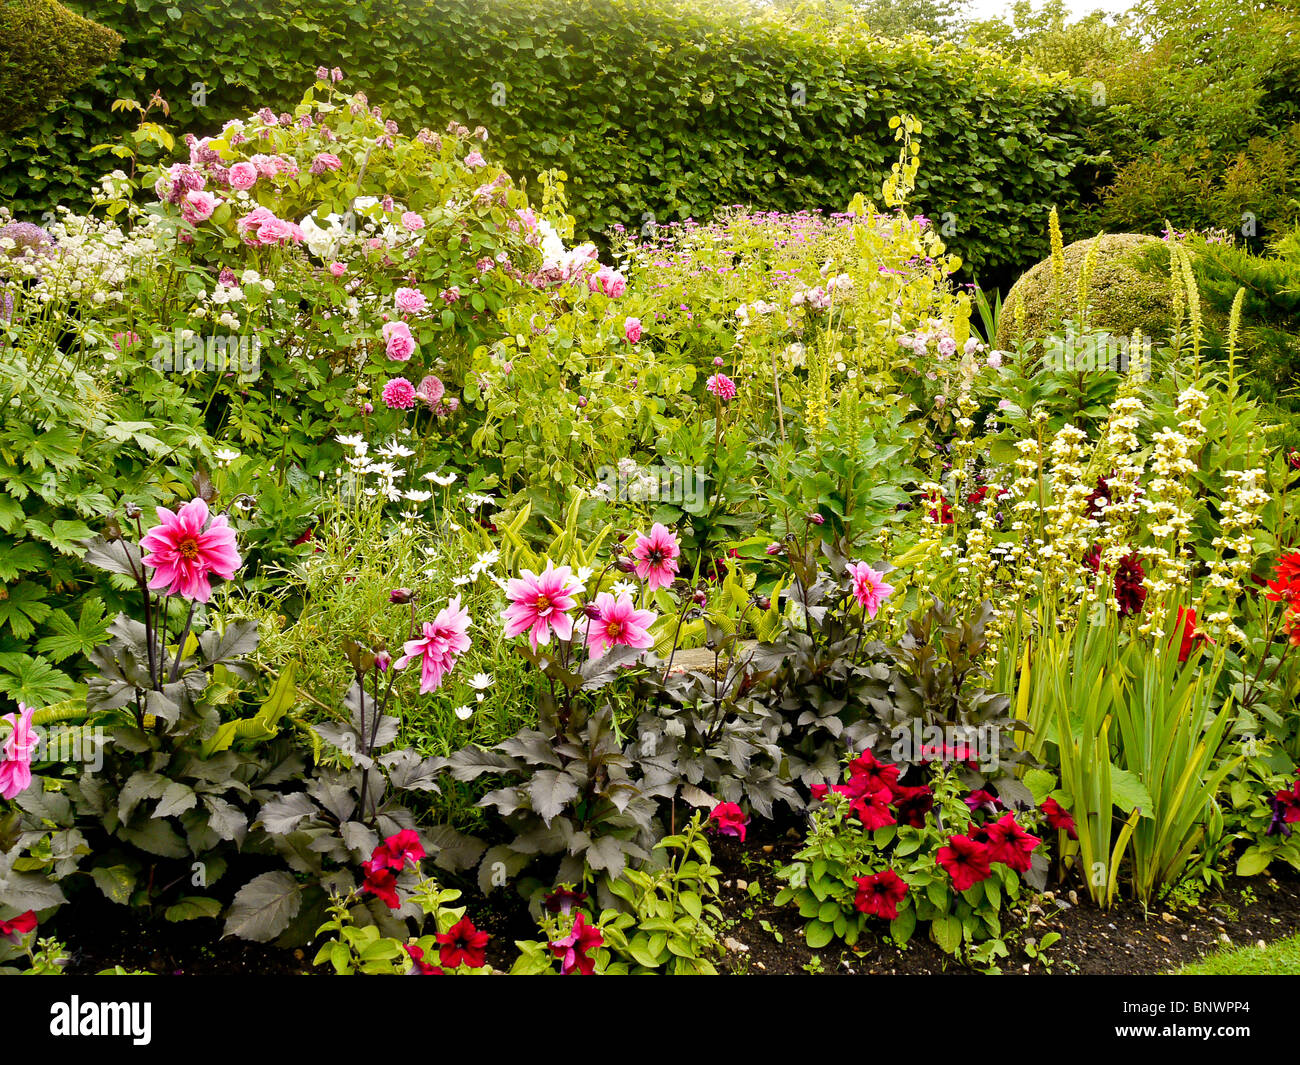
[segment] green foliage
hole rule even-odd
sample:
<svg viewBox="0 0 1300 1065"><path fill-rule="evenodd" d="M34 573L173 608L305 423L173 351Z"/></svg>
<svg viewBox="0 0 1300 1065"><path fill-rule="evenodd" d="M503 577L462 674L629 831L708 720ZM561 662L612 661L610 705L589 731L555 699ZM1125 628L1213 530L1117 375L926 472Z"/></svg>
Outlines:
<svg viewBox="0 0 1300 1065"><path fill-rule="evenodd" d="M935 129L934 166L920 188L919 204L935 218L951 211L960 233L952 240L969 263L1024 263L1041 254L1033 205L1077 195L1069 190L1072 175L1086 159L1080 136L1096 109L1064 80L1014 68L992 54L920 40L891 42L823 26L806 26L711 0L608 0L580 4L557 0L421 0L417 3L365 0L341 8L330 0L302 2L288 19L265 7L211 2L174 6L159 0L91 0L84 9L121 32L128 43L93 91L74 94L65 108L37 124L30 139L8 143L0 193L21 215L79 199L101 165L84 157L84 144L111 141L121 130L108 105L145 87L163 92L183 130L215 133L212 110L288 109L297 99L303 75L318 64L337 65L374 95L400 102L395 119L436 128L455 118L488 126L503 157L515 172L534 173L554 167L573 175L580 232L595 235L618 223L637 229L646 221L707 217L720 207L746 201L767 209L841 208L857 190L876 188L890 163L882 135L891 115L907 109Z"/></svg>
<svg viewBox="0 0 1300 1065"><path fill-rule="evenodd" d="M4 100L4 110L0 117L0 132L10 132L32 123L62 98L83 84L99 68L110 62L117 54L123 40L116 32L87 19L54 0L7 0L0 4L0 100Z"/></svg>

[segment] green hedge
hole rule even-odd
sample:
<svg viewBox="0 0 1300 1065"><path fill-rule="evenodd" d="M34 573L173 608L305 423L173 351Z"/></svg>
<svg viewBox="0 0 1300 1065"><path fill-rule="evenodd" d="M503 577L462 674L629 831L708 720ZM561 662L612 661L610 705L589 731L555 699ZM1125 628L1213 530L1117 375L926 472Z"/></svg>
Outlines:
<svg viewBox="0 0 1300 1065"><path fill-rule="evenodd" d="M78 15L53 0L0 0L0 130L13 131L34 120L72 89L84 83L92 72L115 56L122 41L117 34Z"/></svg>
<svg viewBox="0 0 1300 1065"><path fill-rule="evenodd" d="M915 39L891 42L800 26L721 0L310 0L278 5L253 0L81 0L80 9L120 31L127 41L119 61L25 139L8 144L0 191L23 212L38 214L107 167L108 156L91 157L88 147L113 135L124 120L107 106L119 95L143 99L159 87L182 128L213 132L225 119L267 103L278 110L296 100L318 65L343 68L348 81L401 121L438 127L453 118L491 130L490 148L518 175L557 165L568 173L580 231L598 235L610 226L708 216L718 206L745 202L764 209L844 208L855 191L874 191L897 151L886 124L892 115L907 110L926 122L919 205L937 221L948 211L957 230L949 243L973 265L1019 265L1046 254L1044 213L1053 202L1068 210L1078 202L1086 155L1081 134L1097 110L1065 80L1010 67L990 53Z"/></svg>

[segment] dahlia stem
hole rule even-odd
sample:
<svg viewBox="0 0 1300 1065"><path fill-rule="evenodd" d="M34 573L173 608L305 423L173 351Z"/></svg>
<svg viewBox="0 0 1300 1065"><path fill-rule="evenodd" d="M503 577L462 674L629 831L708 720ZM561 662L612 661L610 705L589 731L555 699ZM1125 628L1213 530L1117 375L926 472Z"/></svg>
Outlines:
<svg viewBox="0 0 1300 1065"><path fill-rule="evenodd" d="M184 654L185 645L189 635L195 610L196 603L191 600L184 625L179 638L177 651L169 675L169 682L176 682L180 667Z"/></svg>

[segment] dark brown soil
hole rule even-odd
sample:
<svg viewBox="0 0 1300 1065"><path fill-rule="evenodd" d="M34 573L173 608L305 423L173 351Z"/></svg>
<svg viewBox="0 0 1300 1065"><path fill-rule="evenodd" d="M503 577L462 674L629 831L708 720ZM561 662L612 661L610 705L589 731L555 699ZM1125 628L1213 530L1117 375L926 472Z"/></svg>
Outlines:
<svg viewBox="0 0 1300 1065"><path fill-rule="evenodd" d="M1223 891L1207 891L1197 904L1156 906L1148 915L1136 903L1125 901L1104 913L1069 889L1050 890L1037 900L1022 895L1020 913L1004 927L1016 926L1015 941L1009 939L1010 957L998 961L1006 974L1149 975L1167 973L1222 946L1250 944L1282 938L1300 930L1300 877L1289 870L1275 877L1228 878ZM816 952L808 948L802 936L803 921L793 907L776 908L770 903L781 885L772 875L774 863L791 861L800 841L756 826L746 843L724 837L714 842L714 860L724 873L723 909L729 923L723 934L729 948L722 965L728 972L772 975L805 973L890 975L969 974L977 972L946 955L929 940L918 936L902 951L886 938L862 938L853 950L838 942ZM1062 936L1048 951L1046 963L1028 958L1022 946L1026 939L1038 940L1053 930Z"/></svg>

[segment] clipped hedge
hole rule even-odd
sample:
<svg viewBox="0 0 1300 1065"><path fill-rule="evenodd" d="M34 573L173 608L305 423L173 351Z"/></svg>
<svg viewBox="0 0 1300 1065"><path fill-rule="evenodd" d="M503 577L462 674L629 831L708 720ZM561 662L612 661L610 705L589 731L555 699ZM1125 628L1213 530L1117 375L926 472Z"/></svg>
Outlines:
<svg viewBox="0 0 1300 1065"><path fill-rule="evenodd" d="M86 19L53 0L0 0L0 132L19 129L46 111L49 106L86 81L93 71L115 57L122 39L113 31Z"/></svg>
<svg viewBox="0 0 1300 1065"><path fill-rule="evenodd" d="M162 90L182 128L209 132L219 116L267 104L279 110L296 99L319 65L342 67L349 81L401 122L438 127L453 118L491 130L493 151L517 174L558 166L571 176L571 202L582 232L598 235L610 226L708 216L716 207L741 202L768 209L844 208L855 191L873 192L896 154L887 119L905 110L926 122L918 204L941 225L947 212L952 246L973 266L1024 264L1045 255L1043 215L1052 202L1068 211L1080 198L1073 181L1087 159L1081 134L1097 109L1064 78L1010 67L992 53L912 39L890 42L802 25L720 0L303 0L284 7L245 0L83 0L80 9L120 31L128 41L118 62L24 140L7 144L8 163L0 171L0 196L37 215L107 167L88 148L119 133L124 119L109 112L111 99Z"/></svg>

